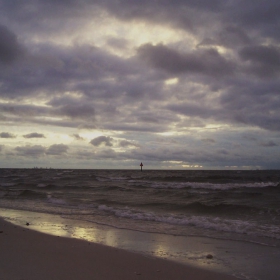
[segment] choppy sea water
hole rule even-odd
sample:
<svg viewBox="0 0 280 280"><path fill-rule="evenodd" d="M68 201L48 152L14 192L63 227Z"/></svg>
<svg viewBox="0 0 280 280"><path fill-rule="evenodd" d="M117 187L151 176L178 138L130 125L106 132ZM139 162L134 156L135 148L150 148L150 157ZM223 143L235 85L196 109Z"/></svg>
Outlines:
<svg viewBox="0 0 280 280"><path fill-rule="evenodd" d="M138 170L66 170L44 169L0 169L0 208L23 210L42 213L54 214L66 219L82 221L122 229L187 237L204 237L223 240L238 241L274 248L280 248L280 172L272 170L238 171L168 171L146 170L142 172Z"/></svg>
<svg viewBox="0 0 280 280"><path fill-rule="evenodd" d="M75 170L31 169L1 169L0 174L0 206L6 208L34 211L61 215L66 218L75 219L104 224L116 227L151 232L167 233L177 235L187 235L212 236L216 238L224 238L239 239L258 242L266 241L270 244L277 244L280 240L280 172L276 171L146 171L142 172L127 170Z"/></svg>

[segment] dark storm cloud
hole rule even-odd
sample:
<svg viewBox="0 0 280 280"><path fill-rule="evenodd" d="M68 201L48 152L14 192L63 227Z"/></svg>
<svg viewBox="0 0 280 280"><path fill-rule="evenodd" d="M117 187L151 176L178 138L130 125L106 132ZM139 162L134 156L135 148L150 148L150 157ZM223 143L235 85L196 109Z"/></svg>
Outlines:
<svg viewBox="0 0 280 280"><path fill-rule="evenodd" d="M91 140L90 143L91 144L94 146L99 146L103 144L104 145L110 147L114 145L112 144L113 138L105 136L100 136L98 137L97 137Z"/></svg>
<svg viewBox="0 0 280 280"><path fill-rule="evenodd" d="M42 134L34 132L35 133L32 133L28 134L22 136L25 138L45 138L44 134Z"/></svg>
<svg viewBox="0 0 280 280"><path fill-rule="evenodd" d="M7 132L1 132L0 134L0 138L15 138L16 136L11 133Z"/></svg>
<svg viewBox="0 0 280 280"><path fill-rule="evenodd" d="M141 46L138 50L138 55L151 66L167 71L174 74L187 73L194 73L212 75L222 75L229 74L233 73L234 68L234 64L229 61L225 58L219 54L217 50L212 48L211 49L194 51L189 53L181 53L175 50L161 44L155 46L151 44L146 44Z"/></svg>
<svg viewBox="0 0 280 280"><path fill-rule="evenodd" d="M25 146L19 147L21 146L19 146L15 148L16 153L21 156L31 157L35 157L36 158L44 155L46 151L46 148L40 145L36 145L32 146L29 145Z"/></svg>
<svg viewBox="0 0 280 280"><path fill-rule="evenodd" d="M69 148L67 145L63 144L56 144L52 145L46 150L46 154L49 155L61 155L66 154Z"/></svg>
<svg viewBox="0 0 280 280"><path fill-rule="evenodd" d="M0 44L0 64L2 63L7 64L12 62L18 58L19 56L23 54L23 49L21 45L19 43L15 34L8 29L7 27L0 24L0 39L1 37Z"/></svg>

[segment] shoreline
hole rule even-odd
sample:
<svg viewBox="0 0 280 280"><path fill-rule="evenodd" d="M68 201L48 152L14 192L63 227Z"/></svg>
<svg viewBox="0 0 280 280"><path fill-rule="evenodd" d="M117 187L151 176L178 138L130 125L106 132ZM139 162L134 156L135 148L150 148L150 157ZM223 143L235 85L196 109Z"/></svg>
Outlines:
<svg viewBox="0 0 280 280"><path fill-rule="evenodd" d="M124 280L137 279L154 280L159 279L164 280L175 279L210 280L214 279L233 280L237 278L223 274L191 266L185 265L172 261L154 257L150 257L145 255L78 239L45 234L40 232L9 223L0 217L0 262L1 280L9 280L22 279L35 280L40 279L67 280L78 279L83 280L94 279L103 280L120 279Z"/></svg>
<svg viewBox="0 0 280 280"><path fill-rule="evenodd" d="M59 244L61 240L67 239L69 243L77 241L102 248L106 251L107 256L110 256L110 252L115 250L136 255L147 260L154 260L162 261L177 265L211 274L220 275L218 279L243 279L266 280L278 280L280 271L279 267L280 253L279 247L272 247L259 244L242 242L242 241L225 240L193 236L178 236L156 233L139 232L131 230L121 229L79 220L67 219L58 215L3 208L0 208L0 231L2 231L1 225L3 224L9 228L16 229L19 242L18 247L20 248L20 242L26 243L24 240L23 235L29 234L38 236L42 235L49 240L46 236L50 237L52 241L46 241L52 244ZM58 255L62 255L67 259L73 252L64 253L61 249ZM6 252L0 252L0 261L8 262L5 257ZM156 276L151 270L147 275L153 275L154 279L169 279ZM7 278L7 280L13 279L28 280L36 279L35 278ZM189 279L187 278L179 278L173 275L171 279ZM207 279L193 276L193 280ZM8 236L9 243L13 244L12 238ZM36 249L30 253L36 256ZM119 279L132 279L130 274L130 278L123 278L123 276ZM32 243L29 236L27 242ZM3 242L3 232L0 237ZM58 278L59 280L64 279L71 279L67 278ZM119 278L104 278L105 279L117 279ZM91 278L78 278L81 279L93 279ZM12 256L10 260L14 263ZM148 276L142 279L149 279ZM83 255L82 251L78 254ZM208 254L210 258L206 258ZM103 278L96 278L98 280Z"/></svg>

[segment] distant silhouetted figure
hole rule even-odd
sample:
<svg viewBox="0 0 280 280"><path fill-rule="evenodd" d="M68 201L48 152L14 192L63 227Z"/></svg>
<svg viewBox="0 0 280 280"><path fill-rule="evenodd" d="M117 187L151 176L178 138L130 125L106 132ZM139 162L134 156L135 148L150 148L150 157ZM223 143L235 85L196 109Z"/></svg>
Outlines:
<svg viewBox="0 0 280 280"><path fill-rule="evenodd" d="M141 170L142 172L143 163L141 161L140 168L141 166Z"/></svg>

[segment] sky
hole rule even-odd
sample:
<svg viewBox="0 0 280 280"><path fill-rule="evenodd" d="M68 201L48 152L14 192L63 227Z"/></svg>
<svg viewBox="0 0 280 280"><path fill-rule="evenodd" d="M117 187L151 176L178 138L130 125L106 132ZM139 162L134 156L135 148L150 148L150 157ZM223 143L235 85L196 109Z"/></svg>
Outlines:
<svg viewBox="0 0 280 280"><path fill-rule="evenodd" d="M280 4L279 0L148 0L0 0L0 168L30 168L34 167L61 168L97 168L138 169L142 161L145 169L280 169Z"/></svg>

